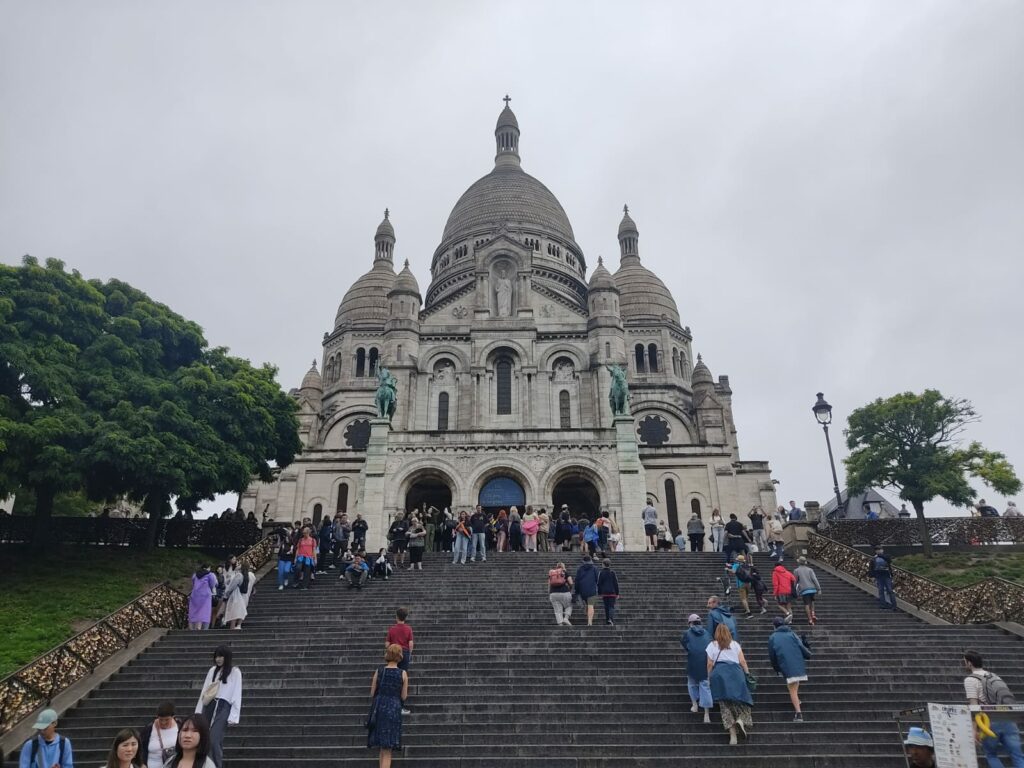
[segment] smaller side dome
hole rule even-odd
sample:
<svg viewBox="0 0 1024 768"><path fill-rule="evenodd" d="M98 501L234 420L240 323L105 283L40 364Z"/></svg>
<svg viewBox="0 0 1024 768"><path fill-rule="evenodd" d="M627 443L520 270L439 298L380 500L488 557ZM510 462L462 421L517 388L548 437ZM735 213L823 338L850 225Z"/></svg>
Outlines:
<svg viewBox="0 0 1024 768"><path fill-rule="evenodd" d="M409 265L409 261L406 259L402 270L395 278L394 284L389 293L389 295L401 293L410 294L419 297L421 296L417 280L411 270Z"/></svg>
<svg viewBox="0 0 1024 768"><path fill-rule="evenodd" d="M300 386L300 390L314 390L322 392L323 387L322 378L317 368L316 360L314 359L311 369L305 375Z"/></svg>
<svg viewBox="0 0 1024 768"><path fill-rule="evenodd" d="M694 385L713 385L714 381L710 370L703 361L701 355L698 353L697 361L692 370L691 377L691 383Z"/></svg>
<svg viewBox="0 0 1024 768"><path fill-rule="evenodd" d="M591 292L595 291L606 290L618 292L618 288L613 275L603 266L603 259L599 256L597 266L591 276L589 283L589 289Z"/></svg>

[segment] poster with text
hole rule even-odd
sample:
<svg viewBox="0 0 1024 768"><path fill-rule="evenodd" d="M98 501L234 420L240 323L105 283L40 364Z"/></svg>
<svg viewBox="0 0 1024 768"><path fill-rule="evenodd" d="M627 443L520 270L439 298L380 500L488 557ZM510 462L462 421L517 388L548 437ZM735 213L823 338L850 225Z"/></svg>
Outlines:
<svg viewBox="0 0 1024 768"><path fill-rule="evenodd" d="M934 742L936 768L978 768L973 725L970 711L967 705L930 704L928 706L932 735Z"/></svg>

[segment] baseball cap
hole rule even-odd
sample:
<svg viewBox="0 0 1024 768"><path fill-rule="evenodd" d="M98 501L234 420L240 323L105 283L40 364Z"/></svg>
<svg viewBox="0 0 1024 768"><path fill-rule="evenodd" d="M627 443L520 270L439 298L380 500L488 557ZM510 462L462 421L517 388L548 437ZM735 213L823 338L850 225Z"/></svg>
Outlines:
<svg viewBox="0 0 1024 768"><path fill-rule="evenodd" d="M39 715L33 727L36 730L43 730L58 721L58 713L53 709L48 708L42 711Z"/></svg>
<svg viewBox="0 0 1024 768"><path fill-rule="evenodd" d="M689 615L687 620L689 624L697 623L701 623L702 619L699 615L694 613Z"/></svg>
<svg viewBox="0 0 1024 768"><path fill-rule="evenodd" d="M784 625L785 621L783 617L775 617L772 622L774 627L778 628Z"/></svg>
<svg viewBox="0 0 1024 768"><path fill-rule="evenodd" d="M910 727L907 739L903 742L905 746L921 746L934 749L934 744L932 736L924 728L918 727Z"/></svg>

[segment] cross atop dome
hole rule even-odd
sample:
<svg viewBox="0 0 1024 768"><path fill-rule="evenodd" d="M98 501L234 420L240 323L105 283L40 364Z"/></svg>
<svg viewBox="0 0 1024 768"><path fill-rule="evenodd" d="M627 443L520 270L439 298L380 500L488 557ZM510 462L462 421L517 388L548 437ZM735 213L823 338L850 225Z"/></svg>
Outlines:
<svg viewBox="0 0 1024 768"><path fill-rule="evenodd" d="M509 103L511 100L507 93L503 100L505 103L506 108L510 107L509 106Z"/></svg>

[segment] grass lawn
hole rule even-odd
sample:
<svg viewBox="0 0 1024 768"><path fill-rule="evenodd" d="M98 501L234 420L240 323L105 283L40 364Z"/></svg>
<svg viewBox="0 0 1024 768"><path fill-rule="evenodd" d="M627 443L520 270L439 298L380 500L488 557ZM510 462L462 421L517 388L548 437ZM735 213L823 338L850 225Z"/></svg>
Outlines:
<svg viewBox="0 0 1024 768"><path fill-rule="evenodd" d="M212 564L218 558L196 550L156 550L147 554L120 547L67 546L48 551L41 556L21 547L0 548L0 624L4 629L4 640L0 645L0 677L6 676L48 649L59 644L77 632L120 607L151 587L168 579L176 588L188 592L189 578L199 559Z"/></svg>
<svg viewBox="0 0 1024 768"><path fill-rule="evenodd" d="M968 585L989 576L998 577L1024 585L1024 552L1011 552L999 553L986 552L982 553L940 553L929 559L921 555L902 556L894 560L894 565L951 587L959 587Z"/></svg>

